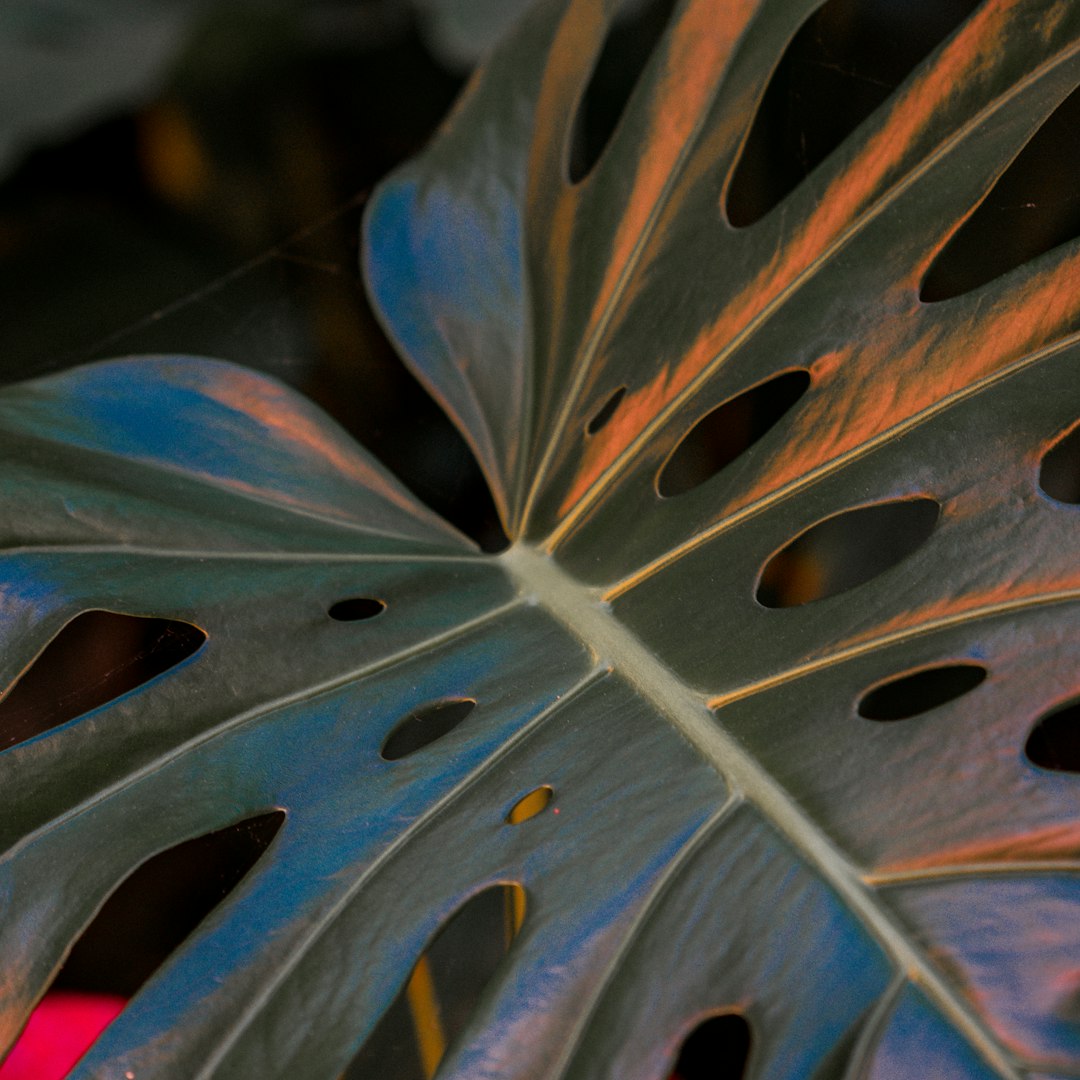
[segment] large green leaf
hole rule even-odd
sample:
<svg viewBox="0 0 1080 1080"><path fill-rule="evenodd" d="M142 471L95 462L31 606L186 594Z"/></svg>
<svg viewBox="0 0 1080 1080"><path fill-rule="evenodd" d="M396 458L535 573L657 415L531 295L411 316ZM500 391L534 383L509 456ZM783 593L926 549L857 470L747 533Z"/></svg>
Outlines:
<svg viewBox="0 0 1080 1080"><path fill-rule="evenodd" d="M769 75L813 0L683 0L598 164L576 185L564 176L575 113L615 4L577 0L538 6L481 72L430 151L385 183L368 212L367 279L392 334L472 442L514 542L502 556L484 557L422 507L325 417L274 383L225 364L169 358L116 361L12 388L0 400L4 471L3 683L11 685L69 619L94 608L195 622L209 637L196 656L140 689L0 754L5 802L3 1019L12 1040L80 932L116 885L156 851L280 806L288 819L258 865L155 975L77 1067L74 1077L335 1077L363 1044L441 925L470 897L495 882L524 885L527 915L509 956L441 1064L440 1077L665 1077L685 1034L710 1012L740 1012L752 1028L749 1075L773 1077L1076 1076L1079 1072L1080 778L1033 764L1023 750L1036 719L1077 694L1080 511L1039 490L1039 461L1080 416L1080 245L1071 242L985 286L939 304L918 300L928 266L1042 121L1080 81L1080 7L1068 0L989 0L775 210L742 230L725 223L722 199ZM841 558L828 596L771 608L754 599L763 566L816 523L880 502L927 508L939 504L922 536ZM809 372L809 389L747 452L698 487L661 499L656 478L683 436L718 405L794 369ZM857 714L866 692L908 673L961 664L987 671L985 682L935 707L887 724ZM478 703L465 722L421 751L390 762L379 751L401 718L429 703L465 697ZM542 784L555 792L548 810L511 825L510 807ZM352 623L327 617L337 600L379 599L383 613ZM627 389L603 425L596 414L621 386Z"/></svg>

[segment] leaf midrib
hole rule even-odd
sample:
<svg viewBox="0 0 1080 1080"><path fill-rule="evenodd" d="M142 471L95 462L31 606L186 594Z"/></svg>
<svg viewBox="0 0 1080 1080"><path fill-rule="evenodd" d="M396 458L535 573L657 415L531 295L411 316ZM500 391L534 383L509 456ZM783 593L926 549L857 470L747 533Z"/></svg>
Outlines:
<svg viewBox="0 0 1080 1080"><path fill-rule="evenodd" d="M708 708L705 697L689 688L613 615L595 591L581 585L541 552L524 546L514 546L499 558L526 598L539 604L629 683L716 769L736 797L744 797L790 843L799 856L827 882L892 960L897 970L914 982L1003 1080L1021 1080L1007 1053L981 1021L944 980L925 954L908 940L894 916L870 892L861 873L750 754L719 725Z"/></svg>

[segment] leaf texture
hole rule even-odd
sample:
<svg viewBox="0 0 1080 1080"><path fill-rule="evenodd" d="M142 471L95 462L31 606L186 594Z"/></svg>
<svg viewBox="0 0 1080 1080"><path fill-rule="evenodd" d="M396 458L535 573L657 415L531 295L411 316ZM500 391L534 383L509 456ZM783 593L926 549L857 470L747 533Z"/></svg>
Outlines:
<svg viewBox="0 0 1080 1080"><path fill-rule="evenodd" d="M804 0L682 0L597 165L575 185L565 173L576 112L617 5L599 0L544 0L479 73L430 150L385 183L368 209L365 264L370 289L406 360L436 393L475 449L514 545L500 557L481 557L312 407L270 381L216 362L153 357L108 363L9 389L0 398L4 474L3 683L10 686L78 612L101 609L194 622L209 636L198 654L140 689L3 753L3 1021L10 1042L97 908L134 867L169 846L280 806L288 818L264 858L145 986L72 1073L73 1077L337 1077L377 1025L440 925L486 886L515 881L527 891L526 917L508 957L439 1067L439 1078L663 1078L702 1017L737 1012L752 1030L748 1077L1064 1077L1080 1075L1076 916L1080 895L1080 780L1029 761L1024 744L1039 718L1077 696L1080 517L1038 487L1042 456L1080 417L1080 243L1070 242L984 286L938 304L918 300L927 268L1045 118L1080 82L1080 7L1064 0L987 0L802 184L755 225L735 230L724 218L726 189L772 69L814 4ZM867 507L932 505L927 534L856 584L763 604L762 583L795 541ZM656 481L685 435L715 409L791 370L808 373L806 392L730 464L690 489L662 498ZM866 720L858 703L903 676L962 663L985 671L982 682L897 721ZM385 738L410 711L458 697L478 705L449 735L396 762L379 756ZM379 600L386 610L355 624L328 617L332 604L352 596ZM510 825L509 808L541 784L553 789L552 809ZM889 543L855 531L851 550Z"/></svg>

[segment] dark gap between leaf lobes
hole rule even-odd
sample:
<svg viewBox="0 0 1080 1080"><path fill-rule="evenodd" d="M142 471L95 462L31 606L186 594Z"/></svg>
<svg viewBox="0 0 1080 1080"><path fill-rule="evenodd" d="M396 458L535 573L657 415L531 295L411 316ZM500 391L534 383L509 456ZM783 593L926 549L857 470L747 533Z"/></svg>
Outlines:
<svg viewBox="0 0 1080 1080"><path fill-rule="evenodd" d="M0 701L0 750L14 746L106 704L171 669L198 651L208 637L202 630L186 622L121 614L100 610L83 612L66 624Z"/></svg>
<svg viewBox="0 0 1080 1080"><path fill-rule="evenodd" d="M608 33L570 128L567 168L570 183L578 183L592 171L615 131L637 84L670 19L676 0L647 0L628 15L617 20Z"/></svg>
<svg viewBox="0 0 1080 1080"><path fill-rule="evenodd" d="M444 1056L461 1035L497 972L524 920L526 901L524 889L516 883L489 886L472 897L443 924L412 970L407 981L344 1072L341 1080L370 1080L377 1077L398 1080L431 1080Z"/></svg>

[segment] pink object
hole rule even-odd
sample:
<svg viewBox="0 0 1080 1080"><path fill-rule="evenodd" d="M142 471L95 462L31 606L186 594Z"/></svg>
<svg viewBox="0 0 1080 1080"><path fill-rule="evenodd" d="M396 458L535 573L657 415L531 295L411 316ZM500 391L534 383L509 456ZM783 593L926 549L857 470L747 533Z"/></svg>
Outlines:
<svg viewBox="0 0 1080 1080"><path fill-rule="evenodd" d="M62 1080L99 1035L126 1005L124 998L111 995L58 991L46 995L31 1015L26 1027L9 1055L0 1067L0 1080Z"/></svg>

